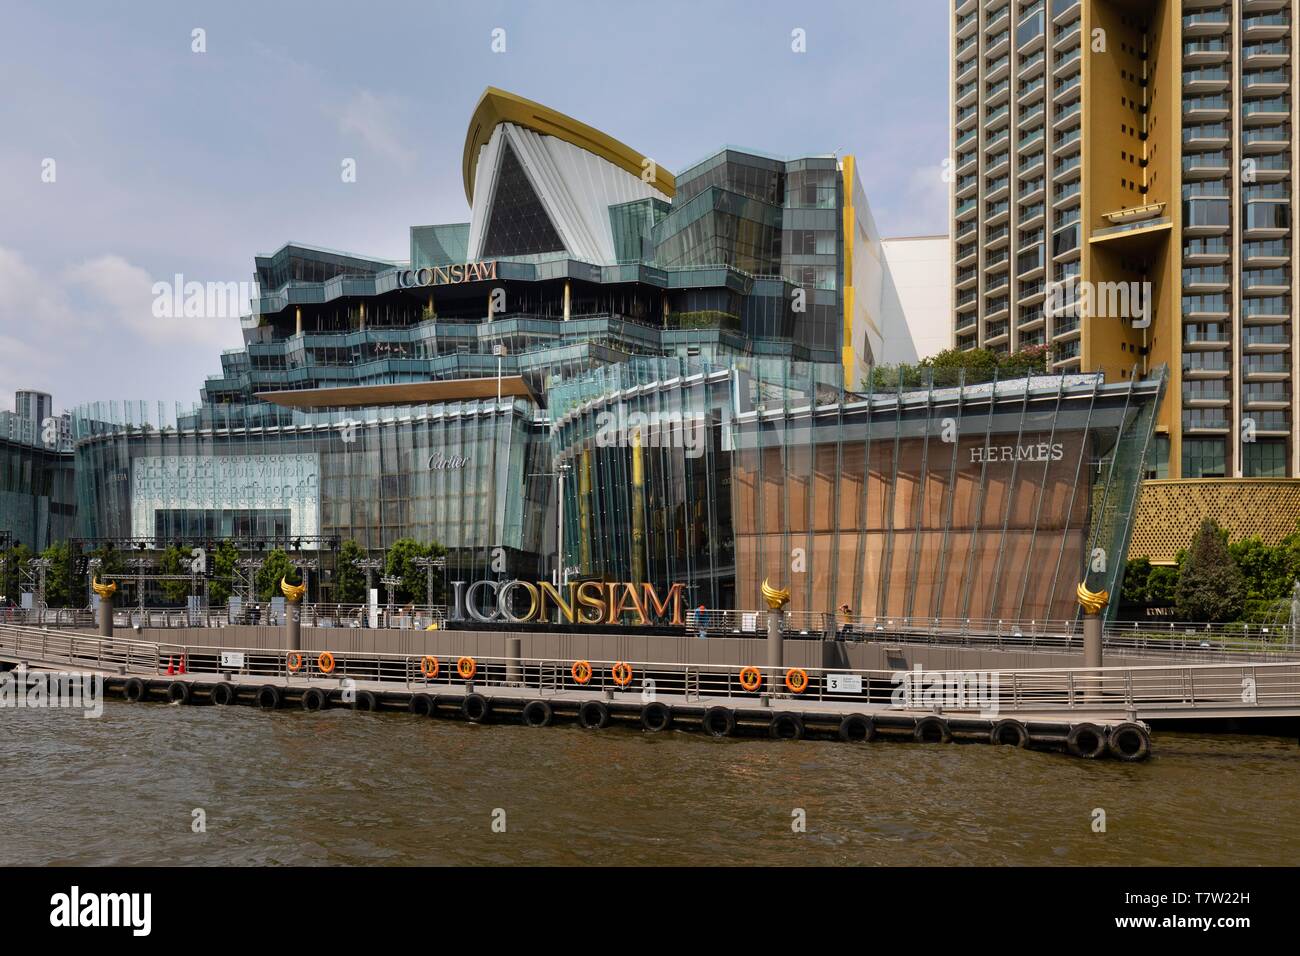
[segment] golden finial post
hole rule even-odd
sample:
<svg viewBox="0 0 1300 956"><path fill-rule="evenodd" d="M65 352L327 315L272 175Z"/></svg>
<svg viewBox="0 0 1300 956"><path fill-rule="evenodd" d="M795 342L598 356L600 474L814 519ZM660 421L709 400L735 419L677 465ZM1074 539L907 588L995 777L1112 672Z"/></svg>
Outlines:
<svg viewBox="0 0 1300 956"><path fill-rule="evenodd" d="M1080 582L1076 589L1076 596L1082 612L1084 655L1084 667L1089 668L1099 668L1103 666L1103 624L1102 615L1109 602L1109 593L1105 590L1093 591L1088 588L1086 582Z"/></svg>
<svg viewBox="0 0 1300 956"><path fill-rule="evenodd" d="M783 637L784 609L790 599L790 592L788 588L779 589L772 586L765 578L761 586L761 594L768 608L767 621L768 679L765 685L770 688L778 686L779 675L783 667Z"/></svg>
<svg viewBox="0 0 1300 956"><path fill-rule="evenodd" d="M116 582L100 583L96 574L92 579L91 585L92 589L99 599L98 614L99 633L101 637L111 637L113 633L113 597L117 589Z"/></svg>
<svg viewBox="0 0 1300 956"><path fill-rule="evenodd" d="M307 590L307 583L304 571L302 583L297 585L289 584L282 575L280 583L280 589L286 600L284 625L285 643L289 650L301 650L301 604Z"/></svg>

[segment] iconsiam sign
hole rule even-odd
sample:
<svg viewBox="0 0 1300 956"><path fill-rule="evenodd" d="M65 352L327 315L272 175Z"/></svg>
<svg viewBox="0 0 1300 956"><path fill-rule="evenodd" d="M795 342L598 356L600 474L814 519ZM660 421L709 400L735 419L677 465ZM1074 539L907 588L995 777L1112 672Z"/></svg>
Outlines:
<svg viewBox="0 0 1300 956"><path fill-rule="evenodd" d="M558 610L560 622L593 625L621 623L625 615L631 615L636 626L663 624L681 627L683 623L683 583L671 584L662 600L653 584L645 583L588 581L568 584L562 589L549 582L479 580L468 584L463 581L452 582L452 600L448 620L453 622L470 620L485 623L503 620L512 623L546 622L551 620L553 610ZM514 610L521 592L527 596L528 609L522 615ZM491 608L489 613L479 609L485 605Z"/></svg>

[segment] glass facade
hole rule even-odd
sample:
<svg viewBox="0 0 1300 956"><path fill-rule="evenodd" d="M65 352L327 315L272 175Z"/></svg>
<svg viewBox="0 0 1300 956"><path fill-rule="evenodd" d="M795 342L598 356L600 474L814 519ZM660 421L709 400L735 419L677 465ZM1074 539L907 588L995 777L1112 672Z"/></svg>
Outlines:
<svg viewBox="0 0 1300 956"><path fill-rule="evenodd" d="M511 402L475 402L322 412L281 412L275 423L238 414L182 418L176 428L141 415L139 407L84 407L76 412L78 495L83 537L95 539L150 539L162 544L175 540L235 538L246 544L281 547L305 537L313 550L325 542L353 539L367 550L382 550L404 536L442 543L449 551L449 568L466 571L488 567L491 547L505 548L516 570L534 572L541 554L547 504L545 472L550 464L530 402Z"/></svg>
<svg viewBox="0 0 1300 956"><path fill-rule="evenodd" d="M845 221L867 210L852 164L828 156L781 160L728 148L683 172L664 192L595 155L502 143L496 169L480 171L471 222L412 227L408 264L330 252L295 244L255 261L261 290L243 321L244 347L223 354L199 405L167 415L159 405L96 402L70 417L75 451L60 458L69 518L74 504L78 537L156 548L172 543L226 539L253 553L275 547L334 550L347 538L378 553L398 539L436 542L448 549L449 581L500 575L686 584L691 600L714 608L757 608L763 578L791 585L795 610L830 611L847 602L858 613L910 617L1073 617L1075 584L1114 589L1163 377L1105 387L1096 376L1047 377L963 387L912 383L875 395L846 389L845 290L871 278L861 265L846 262ZM606 252L585 259L563 241ZM853 263L867 252L862 218Z"/></svg>
<svg viewBox="0 0 1300 956"><path fill-rule="evenodd" d="M0 438L0 532L8 532L12 544L20 543L35 551L39 551L58 541L74 536L76 515L74 469L71 455L35 444Z"/></svg>
<svg viewBox="0 0 1300 956"><path fill-rule="evenodd" d="M513 150L508 144L503 144L502 172L497 180L489 218L484 254L489 256L504 255L528 255L564 250L564 244L541 201L534 190Z"/></svg>
<svg viewBox="0 0 1300 956"><path fill-rule="evenodd" d="M682 582L693 588L692 599L713 607L756 606L762 579L791 584L793 609L833 613L842 603L869 617L1055 619L1074 617L1076 583L1116 590L1162 380L1105 387L1098 376L1047 377L960 388L931 388L838 398L815 366L761 360L724 370L666 369L642 362L589 375L587 392L573 384L555 396L556 453L576 475L566 491L566 561L585 575L617 580Z"/></svg>

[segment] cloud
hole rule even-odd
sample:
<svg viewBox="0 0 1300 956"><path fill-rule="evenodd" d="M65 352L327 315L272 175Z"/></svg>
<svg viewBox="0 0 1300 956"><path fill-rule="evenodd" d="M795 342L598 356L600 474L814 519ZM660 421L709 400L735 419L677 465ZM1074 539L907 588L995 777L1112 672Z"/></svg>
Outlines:
<svg viewBox="0 0 1300 956"><path fill-rule="evenodd" d="M123 384L146 391L165 381L169 387L196 388L190 371L174 387L170 380L184 369L178 359L196 350L209 362L214 353L230 345L238 327L237 316L219 314L200 317L155 318L152 307L155 277L118 254L105 254L46 273L36 271L17 251L0 246L0 396L22 387L33 387L54 393L58 404L98 397L99 390L115 396ZM149 368L147 378L121 374L126 368ZM174 277L159 277L170 285Z"/></svg>
<svg viewBox="0 0 1300 956"><path fill-rule="evenodd" d="M903 207L906 211L907 235L941 235L949 230L949 183L944 180L941 166L916 166L907 177L903 192L905 199Z"/></svg>
<svg viewBox="0 0 1300 956"><path fill-rule="evenodd" d="M43 277L17 252L0 246L0 330L0 381L18 389L28 382L34 387L64 361L63 350L52 346L73 331L71 312L65 294L58 284Z"/></svg>
<svg viewBox="0 0 1300 956"><path fill-rule="evenodd" d="M339 132L358 135L365 145L380 155L395 162L404 169L410 169L414 163L416 152L405 144L396 131L400 125L399 116L404 108L402 102L396 97L389 96L379 97L367 90L361 90L347 99L338 115Z"/></svg>
<svg viewBox="0 0 1300 956"><path fill-rule="evenodd" d="M101 331L118 337L125 333L153 344L215 346L227 340L226 327L237 321L238 315L169 316L162 319L154 315L155 282L164 282L167 290L164 294L170 299L175 276L156 279L145 270L116 255L104 255L67 269L64 274L69 290L87 304L86 315ZM247 302L237 301L230 304L234 309L247 308ZM186 278L186 286L194 280Z"/></svg>
<svg viewBox="0 0 1300 956"><path fill-rule="evenodd" d="M0 318L14 328L35 328L54 323L64 326L69 322L66 298L59 284L40 274L16 251L0 246Z"/></svg>

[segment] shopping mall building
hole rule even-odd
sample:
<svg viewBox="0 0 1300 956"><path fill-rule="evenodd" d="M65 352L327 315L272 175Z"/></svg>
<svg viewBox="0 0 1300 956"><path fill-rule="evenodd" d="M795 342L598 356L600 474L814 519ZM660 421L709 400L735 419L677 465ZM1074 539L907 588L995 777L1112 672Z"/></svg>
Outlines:
<svg viewBox="0 0 1300 956"><path fill-rule="evenodd" d="M764 579L792 587L792 609L913 617L1072 618L1078 582L1115 591L1164 374L1108 386L1096 375L1057 375L982 384L872 387L872 365L915 360L931 325L951 322L947 299L931 310L908 289L945 287L945 251L933 260L933 281L918 278L916 244L893 250L875 231L852 156L780 159L727 148L675 175L610 136L538 104L489 88L471 117L462 161L469 222L411 227L409 261L393 262L290 244L255 261L259 295L243 324L245 347L221 356L222 372L205 383L199 405L173 418L151 405L98 404L72 415L76 523L81 538L162 545L232 538L250 551L285 545L328 552L348 538L375 552L406 536L446 546L448 579L568 577L686 585L692 606L754 608Z"/></svg>

